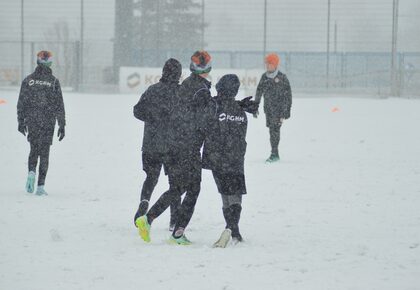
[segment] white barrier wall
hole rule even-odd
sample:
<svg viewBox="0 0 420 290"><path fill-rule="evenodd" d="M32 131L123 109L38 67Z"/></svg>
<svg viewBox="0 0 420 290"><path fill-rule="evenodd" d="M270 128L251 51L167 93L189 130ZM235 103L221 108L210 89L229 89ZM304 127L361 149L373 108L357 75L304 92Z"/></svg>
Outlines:
<svg viewBox="0 0 420 290"><path fill-rule="evenodd" d="M161 76L162 70L161 68L121 67L120 70L119 80L120 93L126 93L141 94L151 85L158 82ZM241 82L240 93L239 91L238 97L255 95L256 88L263 71L255 69L253 70L218 69L217 69L212 69L208 78L212 83L212 94L216 95L215 85L222 76L226 74L237 74ZM190 75L190 71L184 69L181 77L181 81Z"/></svg>

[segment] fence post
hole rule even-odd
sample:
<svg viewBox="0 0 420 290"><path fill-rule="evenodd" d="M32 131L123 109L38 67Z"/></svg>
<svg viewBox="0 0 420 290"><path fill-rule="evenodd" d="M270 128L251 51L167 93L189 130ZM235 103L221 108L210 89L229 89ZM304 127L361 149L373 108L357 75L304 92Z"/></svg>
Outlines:
<svg viewBox="0 0 420 290"><path fill-rule="evenodd" d="M346 65L347 61L346 54L345 52L342 52L341 71L341 87L344 88L346 87Z"/></svg>
<svg viewBox="0 0 420 290"><path fill-rule="evenodd" d="M80 66L81 62L80 55L80 41L75 41L74 50L75 58L74 65L75 69L73 70L74 76L75 74L74 81L75 89L76 91L80 91L80 82L81 78L80 73Z"/></svg>
<svg viewBox="0 0 420 290"><path fill-rule="evenodd" d="M397 73L398 82L397 93L399 97L403 94L404 84L405 71L404 62L404 54L400 53L398 53L398 75Z"/></svg>
<svg viewBox="0 0 420 290"><path fill-rule="evenodd" d="M234 68L234 52L231 52L229 53L230 57L230 68Z"/></svg>
<svg viewBox="0 0 420 290"><path fill-rule="evenodd" d="M365 56L365 81L364 79L365 83L365 88L368 88L368 81L369 71L368 73L369 69L369 56L367 53Z"/></svg>
<svg viewBox="0 0 420 290"><path fill-rule="evenodd" d="M31 46L30 44L31 50L30 58L31 60L31 71L34 71L35 67L35 60L34 62L35 56L35 50L34 43L35 42L31 41Z"/></svg>
<svg viewBox="0 0 420 290"><path fill-rule="evenodd" d="M291 59L290 52L286 52L285 56L286 62L285 69L287 74L290 74L291 68Z"/></svg>
<svg viewBox="0 0 420 290"><path fill-rule="evenodd" d="M398 94L397 81L397 45L398 23L398 18L399 0L393 0L393 5L392 26L392 41L391 62L391 94L394 95Z"/></svg>
<svg viewBox="0 0 420 290"><path fill-rule="evenodd" d="M21 0L21 41L21 72L20 70L21 76L21 80L22 82L25 77L24 66L24 0Z"/></svg>
<svg viewBox="0 0 420 290"><path fill-rule="evenodd" d="M304 80L303 85L305 89L307 86L307 65L306 56L306 52L303 52L304 68Z"/></svg>

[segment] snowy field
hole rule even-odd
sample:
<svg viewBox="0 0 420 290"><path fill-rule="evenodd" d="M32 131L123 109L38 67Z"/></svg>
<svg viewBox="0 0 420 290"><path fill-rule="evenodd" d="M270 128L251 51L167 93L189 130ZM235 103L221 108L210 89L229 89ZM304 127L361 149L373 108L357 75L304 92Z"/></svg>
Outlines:
<svg viewBox="0 0 420 290"><path fill-rule="evenodd" d="M291 118L283 125L280 150L281 162L276 164L263 163L269 154L268 132L262 113L258 120L249 115L248 144L246 167L248 194L244 199L241 229L246 243L224 249L214 249L210 246L219 236L224 227L220 198L209 171L204 171L201 194L187 235L195 244L184 247L167 244L169 215L165 213L152 226L152 241L149 245L140 240L132 221L138 202L140 187L145 177L141 167L141 152L142 124L132 116L132 107L139 98L134 95L96 95L64 93L67 119L66 136L62 142L54 139L46 185L49 197L38 197L24 192L29 145L17 130L16 111L17 91L2 91L0 97L7 102L0 105L0 290L151 289L155 290L184 289L234 290L279 289L339 290L343 289L420 290L420 100L331 97L318 98L295 95ZM162 175L152 200L167 189L167 177Z"/></svg>

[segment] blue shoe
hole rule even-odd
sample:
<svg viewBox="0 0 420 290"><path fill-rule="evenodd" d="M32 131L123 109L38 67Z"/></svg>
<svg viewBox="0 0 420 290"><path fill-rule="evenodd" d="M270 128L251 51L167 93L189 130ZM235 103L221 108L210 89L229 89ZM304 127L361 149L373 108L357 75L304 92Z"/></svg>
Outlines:
<svg viewBox="0 0 420 290"><path fill-rule="evenodd" d="M280 159L278 154L271 154L270 156L266 161L266 163L271 163L279 161Z"/></svg>
<svg viewBox="0 0 420 290"><path fill-rule="evenodd" d="M37 190L35 194L39 196L45 195L49 195L48 194L44 189L44 186L42 185L40 186L39 187L38 185Z"/></svg>
<svg viewBox="0 0 420 290"><path fill-rule="evenodd" d="M26 184L26 191L29 193L33 193L34 191L35 176L35 172L33 171L29 171Z"/></svg>
<svg viewBox="0 0 420 290"><path fill-rule="evenodd" d="M182 237L175 238L175 237L171 235L171 236L168 242L170 243L168 244L185 245L190 245L193 243L190 240L189 241L185 235L180 236Z"/></svg>

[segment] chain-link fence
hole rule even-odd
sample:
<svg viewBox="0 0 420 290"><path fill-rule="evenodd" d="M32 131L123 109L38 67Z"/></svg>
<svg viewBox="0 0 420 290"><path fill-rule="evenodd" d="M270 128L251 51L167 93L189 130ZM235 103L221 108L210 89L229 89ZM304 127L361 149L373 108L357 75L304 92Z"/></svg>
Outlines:
<svg viewBox="0 0 420 290"><path fill-rule="evenodd" d="M359 53L355 52L349 53L330 53L329 71L327 75L326 59L327 57L326 53L314 52L278 52L282 60L282 71L287 74L294 88L301 89L328 89L355 90L364 89L370 92L381 94L388 94L391 86L391 58L390 53L369 53L363 52ZM420 53L398 53L397 75L399 95L406 94L414 95L419 94L420 84ZM261 67L262 54L257 52L222 52L213 52L215 66L223 68L244 68L249 69Z"/></svg>
<svg viewBox="0 0 420 290"><path fill-rule="evenodd" d="M345 91L360 90L381 95L389 94L391 83L391 65L389 53L331 53L330 58L330 64L328 76L326 66L326 53L314 52L278 52L282 60L282 71L287 74L294 88L299 90L328 89ZM37 51L42 49L46 46L54 52L54 73L60 80L63 86L76 90L112 92L117 91L117 81L114 75L114 68L111 61L98 59L97 50L107 51L110 58L112 57L112 42L86 42L84 48L84 59L81 63L80 54L80 41L72 42L29 42L24 44L25 54L24 70L32 72L36 65L35 55ZM398 53L397 75L399 95L418 95L420 91L420 53ZM213 66L217 68L248 69L261 68L263 56L261 52L210 51L213 57ZM13 54L20 49L20 42L0 42L0 50L11 53L9 58L4 52L5 59L0 69L0 85L5 86L11 85L18 86L20 81L20 64L14 61ZM188 67L191 51L161 51L162 60L171 57L181 59L184 67ZM156 51L144 51L143 57L147 60L146 66L154 68ZM137 65L140 59L134 56L133 61L133 66Z"/></svg>
<svg viewBox="0 0 420 290"><path fill-rule="evenodd" d="M147 24L161 36L157 49L142 49L138 42L121 51L115 49L117 36L126 37L123 26L118 30L118 7L131 0L46 0L36 4L29 1L10 1L0 0L3 8L0 12L0 86L19 86L22 77L30 73L36 67L35 56L37 51L44 49L52 51L54 56L53 71L65 87L80 91L118 92L118 63L115 52L128 57L128 66L161 67L166 58L174 57L180 60L184 67L188 67L190 56L194 50L202 48L209 50L213 57L214 68L251 69L263 69L263 56L265 52L278 52L282 60L281 70L287 74L295 90L314 91L312 89L346 91L359 90L380 94L390 94L392 81L392 59L396 60L395 70L398 95L420 95L420 41L415 37L420 10L416 11L420 6L418 0L399 0L400 8L399 12L400 26L396 29L400 43L396 57L391 50L391 42L397 39L391 33L395 27L394 7L398 0L342 1L335 0L281 1L268 0L258 1L190 0L203 8L198 10L201 16L203 32L197 41L197 48L170 50L164 47L165 40L162 33L163 18L155 28L153 23ZM126 25L137 25L125 19ZM125 11L129 16L135 12ZM45 11L52 13L45 17ZM162 3L167 0L155 0ZM136 3L143 0L132 0Z"/></svg>
<svg viewBox="0 0 420 290"><path fill-rule="evenodd" d="M24 42L23 48L24 56L23 67L16 57L16 51L20 51L21 47L21 43L16 41L0 41L0 50L4 58L0 71L0 86L13 86L20 85L22 68L26 75L36 68L36 53L41 50L47 49L53 52L53 64L52 68L55 74L59 79L62 86L70 88L74 90L98 90L102 87L104 92L105 91L115 87L115 80L113 79L112 52L113 47L111 42L97 41L84 42L82 55L81 52L81 41L38 41ZM100 54L96 53L101 50Z"/></svg>

